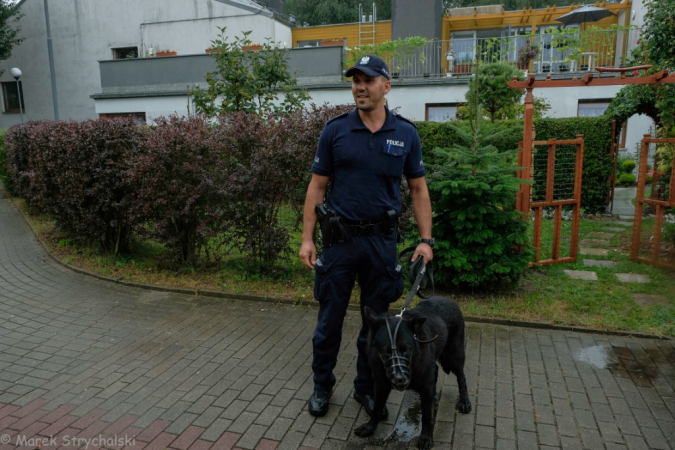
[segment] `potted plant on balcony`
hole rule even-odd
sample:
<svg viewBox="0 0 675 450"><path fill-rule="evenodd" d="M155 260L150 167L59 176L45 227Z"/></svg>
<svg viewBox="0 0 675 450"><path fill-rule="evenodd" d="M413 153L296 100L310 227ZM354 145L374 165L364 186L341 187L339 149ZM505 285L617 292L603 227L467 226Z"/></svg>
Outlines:
<svg viewBox="0 0 675 450"><path fill-rule="evenodd" d="M518 52L518 60L517 65L520 70L528 70L530 62L536 58L540 50L539 46L531 42L527 42Z"/></svg>
<svg viewBox="0 0 675 450"><path fill-rule="evenodd" d="M251 43L251 44L243 46L242 49L245 51L256 51L261 50L265 47L263 45L256 43Z"/></svg>
<svg viewBox="0 0 675 450"><path fill-rule="evenodd" d="M172 56L176 56L178 52L167 49L168 50L158 50L155 55L158 57Z"/></svg>

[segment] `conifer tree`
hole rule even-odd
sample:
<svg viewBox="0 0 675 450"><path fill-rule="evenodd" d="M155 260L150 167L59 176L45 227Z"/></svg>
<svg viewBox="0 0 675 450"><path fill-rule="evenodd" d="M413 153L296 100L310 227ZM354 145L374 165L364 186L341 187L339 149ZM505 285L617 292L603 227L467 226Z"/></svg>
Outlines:
<svg viewBox="0 0 675 450"><path fill-rule="evenodd" d="M499 137L482 133L480 128L481 114L479 103L472 121L472 135L457 129L462 138L458 142L465 142L446 149L436 148L434 153L438 163L432 167L429 186L434 210L434 220L433 233L439 243L434 251L439 268L436 273L440 284L486 288L498 287L500 281L507 279L516 287L522 273L527 269L532 258L532 253L528 235L528 223L515 208L516 195L523 180L517 179L517 168L514 163L517 150L499 152L493 145L484 145L483 141Z"/></svg>

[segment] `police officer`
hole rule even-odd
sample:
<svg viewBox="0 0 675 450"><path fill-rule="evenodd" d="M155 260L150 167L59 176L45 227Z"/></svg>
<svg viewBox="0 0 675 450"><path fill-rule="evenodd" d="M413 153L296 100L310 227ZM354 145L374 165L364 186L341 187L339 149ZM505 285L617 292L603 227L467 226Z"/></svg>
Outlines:
<svg viewBox="0 0 675 450"><path fill-rule="evenodd" d="M368 306L378 313L386 313L389 304L401 297L403 290L401 268L397 261L395 217L401 212L400 186L401 178L405 174L410 189L413 209L421 239L413 255L413 261L421 254L427 263L433 259L432 218L431 207L422 160L420 139L415 127L410 121L390 112L385 104L385 96L391 89L389 69L380 57L370 55L362 57L345 75L352 78L352 92L357 109L329 120L320 137L305 202L302 243L299 255L304 265L315 270L314 298L320 303L317 324L313 337L313 368L314 392L308 403L308 411L315 416L324 416L328 410L329 400L336 381L333 373L341 343L343 322L354 285L357 277L361 292L360 299L362 326L358 339L357 375L354 381L354 397L372 417L374 404L374 390L372 376L366 354L368 327L363 317L363 308ZM317 220L316 205L323 203L327 185L332 176L332 183L327 208L334 216L332 223L337 227L331 230L322 229L322 233L332 232L334 241L325 246L319 260L313 238ZM382 420L386 419L388 412L386 407L379 413Z"/></svg>

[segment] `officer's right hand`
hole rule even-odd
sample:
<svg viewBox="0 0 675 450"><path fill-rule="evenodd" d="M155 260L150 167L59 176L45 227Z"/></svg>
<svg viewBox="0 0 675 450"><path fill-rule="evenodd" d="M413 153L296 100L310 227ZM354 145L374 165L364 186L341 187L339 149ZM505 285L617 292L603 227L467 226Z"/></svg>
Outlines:
<svg viewBox="0 0 675 450"><path fill-rule="evenodd" d="M299 256L303 264L309 268L313 270L316 259L316 247L312 240L308 241L303 241L300 249Z"/></svg>

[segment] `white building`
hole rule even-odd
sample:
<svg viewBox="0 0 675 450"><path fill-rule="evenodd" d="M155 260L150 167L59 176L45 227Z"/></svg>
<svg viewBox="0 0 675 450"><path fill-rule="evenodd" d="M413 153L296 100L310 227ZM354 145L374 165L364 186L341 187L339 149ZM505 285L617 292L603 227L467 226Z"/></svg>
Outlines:
<svg viewBox="0 0 675 450"><path fill-rule="evenodd" d="M243 31L252 31L249 39L254 42L264 42L268 38L274 42L291 42L291 30L289 26L273 16L270 11L248 0L22 0L18 5L24 17L20 20L21 36L25 40L13 49L11 58L0 62L0 68L6 72L0 77L3 112L0 116L0 128L6 128L20 121L19 109L8 104L9 96L16 91L15 82L10 73L10 68L17 67L23 72L20 81L23 94L24 120L55 119L55 114L48 51L46 12L47 4L53 51L54 75L59 116L60 120L84 120L98 117L92 95L101 92L101 78L98 61L120 59L136 56L146 57L163 50L174 50L178 55L203 54L219 33L219 27L226 27L228 36L240 36Z"/></svg>

